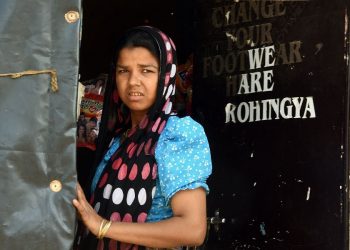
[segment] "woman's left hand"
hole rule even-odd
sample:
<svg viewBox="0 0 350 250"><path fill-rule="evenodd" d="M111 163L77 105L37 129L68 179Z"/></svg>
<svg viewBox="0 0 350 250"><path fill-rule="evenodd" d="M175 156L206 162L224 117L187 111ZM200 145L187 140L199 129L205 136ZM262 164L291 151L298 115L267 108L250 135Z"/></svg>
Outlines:
<svg viewBox="0 0 350 250"><path fill-rule="evenodd" d="M82 189L78 182L77 185L76 190L77 198L73 200L73 204L75 207L81 219L90 232L97 236L99 229L99 228L103 218L99 216L86 199L86 198Z"/></svg>

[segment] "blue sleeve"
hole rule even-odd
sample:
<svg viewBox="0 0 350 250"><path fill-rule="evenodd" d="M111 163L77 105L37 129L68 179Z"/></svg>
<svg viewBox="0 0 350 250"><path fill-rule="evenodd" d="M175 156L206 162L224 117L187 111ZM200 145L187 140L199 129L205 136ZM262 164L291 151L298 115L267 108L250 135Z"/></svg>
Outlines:
<svg viewBox="0 0 350 250"><path fill-rule="evenodd" d="M94 193L95 190L98 182L100 179L102 173L112 155L116 152L119 147L120 143L120 139L118 138L113 138L113 139L110 144L110 147L107 152L102 159L97 168L92 181L91 188L91 193Z"/></svg>
<svg viewBox="0 0 350 250"><path fill-rule="evenodd" d="M158 141L158 142L155 154L158 166L158 175L162 194L165 198L167 205L175 193L181 190L192 189L200 187L204 188L208 194L209 189L206 183L207 179L211 173L212 167L209 145L203 127L199 124L189 117L182 118L174 117L170 117L165 128Z"/></svg>

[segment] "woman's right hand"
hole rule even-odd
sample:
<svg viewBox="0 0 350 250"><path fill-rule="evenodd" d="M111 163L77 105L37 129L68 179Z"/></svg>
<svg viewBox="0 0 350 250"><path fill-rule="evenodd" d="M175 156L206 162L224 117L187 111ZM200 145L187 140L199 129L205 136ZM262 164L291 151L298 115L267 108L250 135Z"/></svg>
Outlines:
<svg viewBox="0 0 350 250"><path fill-rule="evenodd" d="M95 235L97 235L99 231L99 228L103 219L101 216L99 216L86 199L85 195L79 183L77 183L76 190L77 198L73 200L73 204L75 207L77 211L79 216L89 231Z"/></svg>

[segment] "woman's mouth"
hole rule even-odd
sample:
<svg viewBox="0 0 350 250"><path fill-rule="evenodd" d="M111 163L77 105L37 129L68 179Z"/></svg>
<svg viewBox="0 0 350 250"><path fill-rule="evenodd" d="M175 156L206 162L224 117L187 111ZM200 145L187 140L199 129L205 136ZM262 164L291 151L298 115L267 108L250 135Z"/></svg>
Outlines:
<svg viewBox="0 0 350 250"><path fill-rule="evenodd" d="M139 92L129 92L129 96L143 96L143 93Z"/></svg>

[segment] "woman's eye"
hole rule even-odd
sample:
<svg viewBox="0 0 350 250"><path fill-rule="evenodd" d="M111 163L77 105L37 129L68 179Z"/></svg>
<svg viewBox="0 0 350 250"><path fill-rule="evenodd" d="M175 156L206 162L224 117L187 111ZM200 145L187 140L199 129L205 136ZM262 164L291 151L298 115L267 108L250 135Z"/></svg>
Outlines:
<svg viewBox="0 0 350 250"><path fill-rule="evenodd" d="M144 69L143 68L142 73L152 73L155 71L148 69Z"/></svg>
<svg viewBox="0 0 350 250"><path fill-rule="evenodd" d="M120 69L116 72L119 74L125 73L128 71L125 69Z"/></svg>

